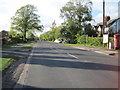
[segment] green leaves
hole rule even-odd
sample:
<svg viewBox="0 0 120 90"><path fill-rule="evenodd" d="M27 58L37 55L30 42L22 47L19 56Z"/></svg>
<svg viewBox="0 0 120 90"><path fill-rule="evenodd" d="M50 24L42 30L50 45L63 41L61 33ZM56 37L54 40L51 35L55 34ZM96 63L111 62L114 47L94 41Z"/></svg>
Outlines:
<svg viewBox="0 0 120 90"><path fill-rule="evenodd" d="M11 19L12 20L11 24L11 28L18 31L22 32L24 36L24 39L26 39L26 33L31 30L32 31L37 30L42 31L43 26L39 24L41 23L40 22L39 18L40 16L35 13L37 10L35 6L29 4L27 5L26 5L17 10L15 14Z"/></svg>
<svg viewBox="0 0 120 90"><path fill-rule="evenodd" d="M71 43L75 43L76 42L76 38L77 34L81 34L83 33L82 28L83 26L80 24L85 22L87 21L91 21L92 19L91 11L92 9L91 10L92 2L89 0L70 0L67 4L60 9L61 13L60 15L64 20L63 27L61 32L64 38L65 37L67 39L69 39Z"/></svg>
<svg viewBox="0 0 120 90"><path fill-rule="evenodd" d="M40 35L40 39L42 40L53 41L56 39L62 39L63 38L61 34L61 30L62 26L54 27L53 29L54 24L52 23L51 31L45 32L45 33Z"/></svg>

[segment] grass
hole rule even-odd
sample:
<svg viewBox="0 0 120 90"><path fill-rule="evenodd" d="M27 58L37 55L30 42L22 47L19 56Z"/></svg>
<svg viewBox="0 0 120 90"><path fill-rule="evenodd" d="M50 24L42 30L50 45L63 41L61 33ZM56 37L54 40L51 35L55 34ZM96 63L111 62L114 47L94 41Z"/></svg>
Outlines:
<svg viewBox="0 0 120 90"><path fill-rule="evenodd" d="M17 43L17 44L5 45L2 46L4 47L0 47L0 50L4 50L7 49L18 46L19 45L23 45L25 43ZM27 44L24 48L23 46L23 49L27 49L31 47L32 46L27 46ZM36 42L33 42L29 44L34 44Z"/></svg>
<svg viewBox="0 0 120 90"><path fill-rule="evenodd" d="M32 47L35 43L36 42L31 42L33 43L30 43L27 45L22 46L22 47L15 50L16 51L20 51L26 49L31 49Z"/></svg>
<svg viewBox="0 0 120 90"><path fill-rule="evenodd" d="M78 47L87 47L96 48L103 49L107 49L107 47L97 46L92 46L89 44L75 44L63 43L59 43L57 44L69 45L67 46ZM54 42L52 41L47 41L50 42Z"/></svg>
<svg viewBox="0 0 120 90"><path fill-rule="evenodd" d="M0 71L2 71L9 67L10 65L18 59L20 59L16 56L12 56L6 55L8 56L5 56L1 58L0 59Z"/></svg>
<svg viewBox="0 0 120 90"><path fill-rule="evenodd" d="M73 44L63 43L61 44L66 45L76 47L87 47L96 48L103 49L107 49L107 47L97 46L92 46L88 44Z"/></svg>
<svg viewBox="0 0 120 90"><path fill-rule="evenodd" d="M17 43L17 44L5 45L3 45L0 49L4 50L7 49L11 48L12 47L16 47L18 45L23 45L25 43Z"/></svg>
<svg viewBox="0 0 120 90"><path fill-rule="evenodd" d="M70 46L75 47L88 47L100 49L108 50L108 48L107 47L99 46L92 46L89 44L75 44L63 43L58 43L56 44L61 44ZM111 51L115 51L117 50L111 49ZM52 42L55 43L53 41L46 41L48 42ZM110 49L109 48L109 50L110 50Z"/></svg>

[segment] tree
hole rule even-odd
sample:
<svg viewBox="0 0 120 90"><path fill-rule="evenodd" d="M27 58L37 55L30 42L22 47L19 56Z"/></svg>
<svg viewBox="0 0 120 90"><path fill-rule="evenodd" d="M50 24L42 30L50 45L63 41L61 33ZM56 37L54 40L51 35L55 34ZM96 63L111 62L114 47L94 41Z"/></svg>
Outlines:
<svg viewBox="0 0 120 90"><path fill-rule="evenodd" d="M85 32L88 36L93 37L91 36L96 37L97 35L97 31L95 31L90 23L88 24L86 24L85 27Z"/></svg>
<svg viewBox="0 0 120 90"><path fill-rule="evenodd" d="M61 33L62 26L59 26L55 28L55 39L63 39Z"/></svg>
<svg viewBox="0 0 120 90"><path fill-rule="evenodd" d="M19 31L23 34L23 38L25 42L26 40L26 35L28 31L36 31L34 30L42 31L43 26L39 24L41 23L40 22L39 18L40 16L35 13L37 10L35 6L31 5L27 4L29 5L26 5L17 10L15 14L11 19L12 21L11 25L11 29L13 29Z"/></svg>
<svg viewBox="0 0 120 90"><path fill-rule="evenodd" d="M56 27L56 25L53 29L53 24L51 28L52 30L46 32L40 35L40 39L42 40L53 41L56 39L58 39L62 40L63 39L61 33L62 26L60 26Z"/></svg>
<svg viewBox="0 0 120 90"><path fill-rule="evenodd" d="M82 23L85 23L87 21L91 21L92 19L92 13L91 15L92 7L91 9L92 5L92 2L89 0L70 0L64 7L63 6L61 10L60 8L61 13L60 16L64 19L64 23L63 24L64 28L62 30L64 31L61 31L64 36L66 36L66 39L70 39L71 40L70 43L75 43L76 41L76 36L79 32L79 34L83 34L82 28L82 26L83 28ZM69 38L68 36L69 34Z"/></svg>
<svg viewBox="0 0 120 90"><path fill-rule="evenodd" d="M11 30L8 32L10 36L16 36L18 34L17 31Z"/></svg>

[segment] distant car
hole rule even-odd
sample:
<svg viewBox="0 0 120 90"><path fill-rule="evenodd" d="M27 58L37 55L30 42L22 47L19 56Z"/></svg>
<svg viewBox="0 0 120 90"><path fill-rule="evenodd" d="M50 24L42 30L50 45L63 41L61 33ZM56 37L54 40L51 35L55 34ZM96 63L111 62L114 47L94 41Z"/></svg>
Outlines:
<svg viewBox="0 0 120 90"><path fill-rule="evenodd" d="M62 43L62 40L55 40L54 42L58 43Z"/></svg>

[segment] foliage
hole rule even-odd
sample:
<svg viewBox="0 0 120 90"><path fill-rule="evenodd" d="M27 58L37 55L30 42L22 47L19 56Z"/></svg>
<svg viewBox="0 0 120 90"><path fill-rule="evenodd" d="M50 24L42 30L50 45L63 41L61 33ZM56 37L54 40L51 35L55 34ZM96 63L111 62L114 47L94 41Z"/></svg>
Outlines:
<svg viewBox="0 0 120 90"><path fill-rule="evenodd" d="M86 44L88 44L92 46L101 46L102 44L102 39L103 41L102 37L88 37L87 35L86 40ZM81 36L77 38L77 42L80 44L84 44L84 38L86 37L83 36Z"/></svg>
<svg viewBox="0 0 120 90"><path fill-rule="evenodd" d="M85 27L85 32L84 33L89 36L92 37L92 36L95 37L97 36L97 31L96 31L93 29L91 24L86 24Z"/></svg>
<svg viewBox="0 0 120 90"><path fill-rule="evenodd" d="M86 36L86 44L88 44L91 46L102 46L103 38L104 37L90 37ZM84 36L81 36L77 37L77 43L80 44L85 44L84 42L85 38L84 40L85 37ZM111 37L109 38L109 42L110 42L114 43L114 39L115 38Z"/></svg>
<svg viewBox="0 0 120 90"><path fill-rule="evenodd" d="M61 16L64 20L63 27L61 32L64 38L67 38L65 39L70 40L70 43L76 43L76 37L77 39L76 35L78 34L83 35L83 30L82 32L83 25L81 25L87 21L91 21L92 19L91 10L92 12L91 5L92 7L92 2L89 0L83 0L85 1L81 0L70 0L66 5L62 7L60 11L61 11Z"/></svg>
<svg viewBox="0 0 120 90"><path fill-rule="evenodd" d="M109 37L109 42L114 43L114 37Z"/></svg>
<svg viewBox="0 0 120 90"><path fill-rule="evenodd" d="M23 34L23 38L25 42L26 40L26 33L31 30L32 31L37 30L41 31L43 26L39 24L41 23L40 22L39 17L41 16L39 16L35 13L37 10L35 6L31 5L27 4L29 5L26 5L22 7L16 11L15 16L14 16L10 19L12 20L11 27L12 30L16 30L22 33Z"/></svg>
<svg viewBox="0 0 120 90"><path fill-rule="evenodd" d="M40 35L40 39L43 40L50 41L54 41L56 39L62 39L61 30L62 26L58 26L58 27L55 26L55 22L53 22L52 25L51 30L44 33ZM54 25L53 26L53 24L54 24Z"/></svg>
<svg viewBox="0 0 120 90"><path fill-rule="evenodd" d="M2 71L9 67L16 59L18 57L10 56L5 56L1 58L0 59L0 71Z"/></svg>

